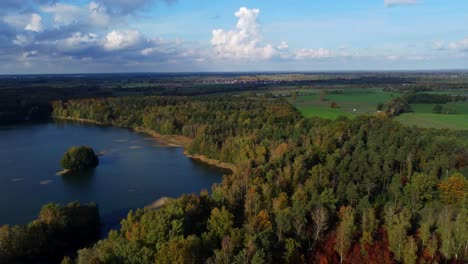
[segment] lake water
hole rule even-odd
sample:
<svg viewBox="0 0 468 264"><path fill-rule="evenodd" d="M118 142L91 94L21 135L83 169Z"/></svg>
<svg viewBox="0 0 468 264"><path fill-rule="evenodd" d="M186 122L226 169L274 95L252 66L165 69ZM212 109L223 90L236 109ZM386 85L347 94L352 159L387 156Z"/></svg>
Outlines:
<svg viewBox="0 0 468 264"><path fill-rule="evenodd" d="M184 193L198 193L203 189L210 189L213 183L220 182L223 172L218 169L206 166L193 161L183 155L183 149L163 146L147 135L135 133L127 129L98 126L69 122L50 122L52 123L0 127L0 224L25 224L36 217L42 205L49 202L57 202L63 204L73 201L97 203L105 226L115 226L124 215L131 209L143 207L163 196L176 197ZM70 146L86 145L94 148L96 152L107 151L106 155L100 157L100 164L96 169L75 175L57 176L56 173L61 170L60 159Z"/></svg>

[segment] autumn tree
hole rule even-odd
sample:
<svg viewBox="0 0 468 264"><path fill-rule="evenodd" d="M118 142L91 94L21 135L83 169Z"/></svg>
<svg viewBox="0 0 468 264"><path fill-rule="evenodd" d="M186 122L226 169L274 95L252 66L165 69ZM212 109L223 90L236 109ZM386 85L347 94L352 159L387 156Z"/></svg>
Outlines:
<svg viewBox="0 0 468 264"><path fill-rule="evenodd" d="M361 221L361 225L362 235L360 239L361 247L361 251L365 249L365 245L369 243L369 245L373 243L373 235L376 230L378 226L374 208L366 208L362 214Z"/></svg>
<svg viewBox="0 0 468 264"><path fill-rule="evenodd" d="M313 222L314 227L314 231L313 232L314 236L313 238L314 240L312 246L309 247L309 250L312 250L319 239L321 234L328 228L328 214L325 208L321 207L319 207L314 209L311 213L311 217Z"/></svg>
<svg viewBox="0 0 468 264"><path fill-rule="evenodd" d="M441 194L442 201L448 204L455 204L459 203L467 196L468 192L468 182L463 175L459 173L456 173L444 180L439 183L438 187Z"/></svg>
<svg viewBox="0 0 468 264"><path fill-rule="evenodd" d="M336 233L336 238L335 251L339 254L340 258L340 263L342 263L344 259L344 255L348 252L352 243L352 237L354 232L355 210L351 207L341 207L339 214L340 221L337 228Z"/></svg>
<svg viewBox="0 0 468 264"><path fill-rule="evenodd" d="M394 256L397 261L401 261L403 256L403 251L404 247L407 237L407 231L411 226L410 222L411 214L409 210L405 208L398 213L392 205L386 209L385 216L385 223L387 231L389 242L389 248L391 252L393 252Z"/></svg>

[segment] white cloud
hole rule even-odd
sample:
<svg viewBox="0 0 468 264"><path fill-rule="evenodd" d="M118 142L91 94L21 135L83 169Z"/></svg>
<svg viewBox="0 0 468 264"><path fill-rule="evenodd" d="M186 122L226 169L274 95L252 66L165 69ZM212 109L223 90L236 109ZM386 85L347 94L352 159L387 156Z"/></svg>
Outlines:
<svg viewBox="0 0 468 264"><path fill-rule="evenodd" d="M257 19L260 12L260 9L250 9L242 7L234 14L238 19L236 29L228 31L222 29L212 30L212 36L211 43L218 57L222 58L245 59L268 59L273 57L277 52L275 48L270 44L262 44L262 39L259 26Z"/></svg>
<svg viewBox="0 0 468 264"><path fill-rule="evenodd" d="M285 50L289 48L289 46L287 42L286 41L282 41L277 47L278 50Z"/></svg>
<svg viewBox="0 0 468 264"><path fill-rule="evenodd" d="M139 32L134 30L122 31L117 31L115 30L107 34L104 40L103 47L107 50L118 50L133 46L137 44L141 41L141 36Z"/></svg>
<svg viewBox="0 0 468 264"><path fill-rule="evenodd" d="M53 15L53 19L55 23L62 25L67 25L76 22L81 16L85 15L82 8L77 6L64 4L60 3L56 3L55 5L41 7L42 11L46 13L50 13Z"/></svg>
<svg viewBox="0 0 468 264"><path fill-rule="evenodd" d="M26 59L34 56L38 54L38 51L34 50L32 51L24 52L21 57L22 59Z"/></svg>
<svg viewBox="0 0 468 264"><path fill-rule="evenodd" d="M92 33L86 34L84 34L80 32L76 32L69 37L58 42L58 48L67 51L76 51L84 49L92 46L98 44L99 40L97 35Z"/></svg>
<svg viewBox="0 0 468 264"><path fill-rule="evenodd" d="M68 25L74 23L81 23L99 27L108 27L111 21L111 18L108 13L106 7L102 5L95 2L91 2L86 6L78 6L59 3L52 5L46 6L42 6L41 8L43 12L52 14L54 21L57 25Z"/></svg>
<svg viewBox="0 0 468 264"><path fill-rule="evenodd" d="M20 46L24 46L30 43L31 41L31 40L28 36L24 35L17 35L15 39L14 41L13 39L13 43L16 45Z"/></svg>
<svg viewBox="0 0 468 264"><path fill-rule="evenodd" d="M43 28L42 23L42 19L40 15L35 13L33 13L32 15L31 13L30 23L26 25L25 30L34 31L34 32L38 32L42 31Z"/></svg>
<svg viewBox="0 0 468 264"><path fill-rule="evenodd" d="M32 66L31 59L32 58L39 54L39 52L35 50L32 51L25 52L24 51L18 59L17 59L22 65L26 67L30 67Z"/></svg>
<svg viewBox="0 0 468 264"><path fill-rule="evenodd" d="M88 6L90 23L97 26L103 27L107 27L109 24L111 20L110 16L108 15L106 7L95 2L91 2Z"/></svg>
<svg viewBox="0 0 468 264"><path fill-rule="evenodd" d="M17 29L24 29L24 27L29 23L25 21L27 21L30 19L30 15L22 14L24 15L9 15L4 17L3 20L4 22Z"/></svg>
<svg viewBox="0 0 468 264"><path fill-rule="evenodd" d="M384 2L385 6L389 7L401 5L415 5L420 3L420 1L418 0L384 0Z"/></svg>
<svg viewBox="0 0 468 264"><path fill-rule="evenodd" d="M466 38L461 40L457 42L451 43L449 44L449 48L455 50L464 51L468 51L468 37Z"/></svg>
<svg viewBox="0 0 468 264"><path fill-rule="evenodd" d="M311 59L328 58L333 56L333 54L330 50L322 48L318 48L320 49L302 49L297 52L296 51L295 58L298 59Z"/></svg>

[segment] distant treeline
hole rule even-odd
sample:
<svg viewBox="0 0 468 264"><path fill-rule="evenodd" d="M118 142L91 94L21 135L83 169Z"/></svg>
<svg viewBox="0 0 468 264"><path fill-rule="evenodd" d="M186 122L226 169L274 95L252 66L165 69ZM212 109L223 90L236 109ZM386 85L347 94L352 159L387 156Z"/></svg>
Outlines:
<svg viewBox="0 0 468 264"><path fill-rule="evenodd" d="M434 104L442 104L450 102L462 101L466 101L468 98L467 96L458 95L440 94L418 93L414 93L416 94L410 94L412 95L408 98L409 103L413 103Z"/></svg>
<svg viewBox="0 0 468 264"><path fill-rule="evenodd" d="M65 206L61 206L57 204L50 203L43 206L39 214L37 219L24 226L17 225L13 226L5 225L0 227L0 263L58 263L65 256L69 255L73 256L79 248L89 245L97 240L100 234L100 223L98 209L96 205L81 205L78 203L71 203Z"/></svg>
<svg viewBox="0 0 468 264"><path fill-rule="evenodd" d="M415 92L411 92L398 97L387 103L386 108L387 113L390 117L394 117L399 115L403 113L411 112L412 110L410 104L443 104L451 102L462 101L466 101L468 98L467 96L457 95L439 94L419 93Z"/></svg>
<svg viewBox="0 0 468 264"><path fill-rule="evenodd" d="M156 211L140 210L129 213L120 230L110 232L108 238L100 241L92 247L80 250L76 262L81 263L341 263L403 263L438 262L463 263L468 261L468 183L466 177L459 173L467 164L467 133L461 132L439 131L405 127L384 116L361 116L352 120L344 118L332 121L315 118L304 118L289 103L279 100L222 96L224 97L141 97L76 100L54 103L53 110L55 116L90 119L106 124L133 128L141 126L165 134L182 134L194 139L187 151L234 164L240 168L231 175L224 176L222 183L214 185L211 194L204 192L200 195L184 195Z"/></svg>

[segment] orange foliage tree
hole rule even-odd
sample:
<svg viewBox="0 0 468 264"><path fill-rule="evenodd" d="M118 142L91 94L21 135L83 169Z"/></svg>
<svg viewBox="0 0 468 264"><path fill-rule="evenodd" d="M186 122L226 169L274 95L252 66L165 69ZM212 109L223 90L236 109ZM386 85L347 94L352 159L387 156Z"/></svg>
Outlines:
<svg viewBox="0 0 468 264"><path fill-rule="evenodd" d="M456 204L462 201L468 192L468 182L463 175L459 173L456 173L444 180L439 183L438 187L441 194L442 201L448 204Z"/></svg>

